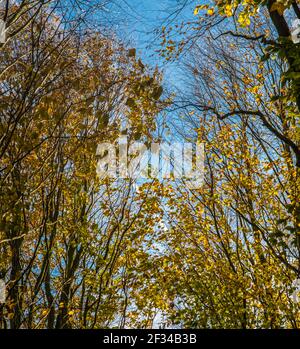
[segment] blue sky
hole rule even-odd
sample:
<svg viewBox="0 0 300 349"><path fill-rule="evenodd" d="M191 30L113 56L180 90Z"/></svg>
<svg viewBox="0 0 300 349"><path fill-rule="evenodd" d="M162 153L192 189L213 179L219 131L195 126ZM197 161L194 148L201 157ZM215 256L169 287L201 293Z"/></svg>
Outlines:
<svg viewBox="0 0 300 349"><path fill-rule="evenodd" d="M194 4L200 2L193 0L114 0L116 1L111 9L113 18L116 18L114 25L121 38L133 44L137 49L138 55L148 64L153 66L158 65L164 71L166 79L170 82L175 79L176 69L176 64L167 63L164 59L162 59L156 51L159 47L160 40L159 36L155 33L155 29L161 28L162 25L168 25L170 19L169 16L180 8L180 3L189 3L184 11L179 12L175 20L177 23L188 19L190 20L193 15Z"/></svg>
<svg viewBox="0 0 300 349"><path fill-rule="evenodd" d="M114 6L113 12L114 10L117 18L118 17L122 19L117 25L117 26L123 34L137 43L139 49L145 49L147 46L155 44L155 36L153 32L156 28L160 27L166 18L178 4L178 0L119 0Z"/></svg>

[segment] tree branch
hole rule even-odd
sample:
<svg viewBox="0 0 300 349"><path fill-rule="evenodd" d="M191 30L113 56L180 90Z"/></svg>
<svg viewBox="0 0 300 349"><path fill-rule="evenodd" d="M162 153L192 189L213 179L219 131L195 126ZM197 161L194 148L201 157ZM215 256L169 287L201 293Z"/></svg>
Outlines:
<svg viewBox="0 0 300 349"><path fill-rule="evenodd" d="M230 30L230 31L225 32L220 34L216 37L215 38L213 37L214 40L216 40L220 37L226 35L230 35L236 37L241 38L252 41L260 41L265 44L275 44L275 41L266 39L265 35L264 34L257 36L252 37L252 36L247 35L243 34L235 33Z"/></svg>
<svg viewBox="0 0 300 349"><path fill-rule="evenodd" d="M296 1L292 3L292 8L293 6L294 11L299 19L300 19L300 10Z"/></svg>
<svg viewBox="0 0 300 349"><path fill-rule="evenodd" d="M288 37L291 35L289 27L283 15L280 15L277 10L271 10L273 5L277 2L274 0L269 0L267 7L270 15L270 17L277 31L279 36L284 37Z"/></svg>

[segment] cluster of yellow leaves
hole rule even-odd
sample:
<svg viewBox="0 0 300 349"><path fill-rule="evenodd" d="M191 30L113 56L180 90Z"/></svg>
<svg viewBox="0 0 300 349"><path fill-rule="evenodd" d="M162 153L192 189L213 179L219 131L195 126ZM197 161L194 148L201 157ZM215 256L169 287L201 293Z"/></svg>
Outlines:
<svg viewBox="0 0 300 349"><path fill-rule="evenodd" d="M240 1L232 0L216 0L215 3L218 9L220 14L230 18L238 9L238 21L242 27L249 26L251 22L251 18L258 12L261 7L266 5L265 1L258 1L254 2L249 0ZM274 2L270 10L273 11L277 11L281 16L287 8L289 8L292 2L291 0L279 0ZM215 8L208 4L203 4L195 7L194 11L194 15L199 15L200 11L207 10L207 15L213 15L215 12Z"/></svg>

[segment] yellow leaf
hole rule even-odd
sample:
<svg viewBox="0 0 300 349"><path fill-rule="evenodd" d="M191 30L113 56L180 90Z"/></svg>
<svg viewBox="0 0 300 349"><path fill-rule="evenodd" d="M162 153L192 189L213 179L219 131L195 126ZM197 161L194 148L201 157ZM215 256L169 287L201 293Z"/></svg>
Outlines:
<svg viewBox="0 0 300 349"><path fill-rule="evenodd" d="M208 7L208 5L199 5L195 7L194 11L194 15L198 15L199 11L205 9L209 8Z"/></svg>
<svg viewBox="0 0 300 349"><path fill-rule="evenodd" d="M230 5L226 5L224 9L224 13L225 11L226 16L231 17L233 14L233 7Z"/></svg>
<svg viewBox="0 0 300 349"><path fill-rule="evenodd" d="M245 27L250 25L251 21L250 20L249 15L245 14L246 13L241 13L239 16L238 21L241 25L241 26Z"/></svg>
<svg viewBox="0 0 300 349"><path fill-rule="evenodd" d="M277 2L275 2L271 7L270 11L272 11L270 12L277 11L280 15L284 15L283 14L285 10L285 8L284 4Z"/></svg>
<svg viewBox="0 0 300 349"><path fill-rule="evenodd" d="M214 14L214 8L212 8L208 10L207 13L210 17L211 16Z"/></svg>

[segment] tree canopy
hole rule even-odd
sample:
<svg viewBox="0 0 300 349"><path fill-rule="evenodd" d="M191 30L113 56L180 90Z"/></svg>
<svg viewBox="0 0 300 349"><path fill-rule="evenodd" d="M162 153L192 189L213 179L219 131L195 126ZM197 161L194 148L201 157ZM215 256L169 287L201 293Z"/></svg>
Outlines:
<svg viewBox="0 0 300 349"><path fill-rule="evenodd" d="M120 39L112 27L98 22L109 1L91 1L86 4L72 0L22 1L6 2L0 13L6 27L5 40L0 45L0 278L6 284L6 300L0 306L0 329L152 328L156 326L190 328L300 328L298 279L300 275L300 43L295 38L300 11L298 1L286 0L241 1L237 0L192 1L192 6L180 0L180 10L186 14L181 22L176 15L159 29L160 48L154 52L166 64L175 64L180 81L175 90L157 65L146 64L133 44ZM154 177L143 179L127 176L99 177L99 162L109 153L97 151L99 143L117 146L122 135L129 144L168 144L174 150L175 144L202 143L205 147L203 186L190 188L186 176ZM132 160L136 154L128 152L125 156ZM195 174L201 176L200 169L196 167ZM173 155L173 163L181 160Z"/></svg>

